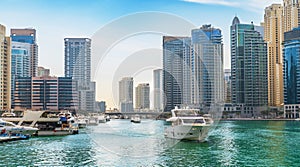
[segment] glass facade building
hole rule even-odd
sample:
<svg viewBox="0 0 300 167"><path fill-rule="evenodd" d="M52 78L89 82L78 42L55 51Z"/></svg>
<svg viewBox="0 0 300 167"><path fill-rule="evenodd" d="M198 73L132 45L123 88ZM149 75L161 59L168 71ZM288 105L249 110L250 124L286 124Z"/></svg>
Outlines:
<svg viewBox="0 0 300 167"><path fill-rule="evenodd" d="M198 29L193 29L192 32L191 42L193 51L191 56L192 82L191 86L192 88L192 104L199 106L210 106L211 104L222 103L224 102L224 84L223 61L223 49L222 34L220 29L213 28L211 25L204 25Z"/></svg>
<svg viewBox="0 0 300 167"><path fill-rule="evenodd" d="M12 42L11 59L11 103L13 106L14 100L15 81L16 76L17 77L28 77L31 75L30 70L30 56L31 58L30 52L30 48L31 48L30 44L26 43L16 42Z"/></svg>
<svg viewBox="0 0 300 167"><path fill-rule="evenodd" d="M284 65L284 103L287 104L300 104L300 28L296 28L291 31L285 32L284 35L284 47L283 51Z"/></svg>
<svg viewBox="0 0 300 167"><path fill-rule="evenodd" d="M191 97L187 95L190 94L190 90L188 87L184 87L184 85L189 85L191 79L183 77L190 77L189 58L188 53L189 55L191 50L190 45L191 38L187 37L182 37L164 36L163 39L163 90L166 97L164 102L165 106L164 111L171 111L175 106L179 106L186 102L183 101L183 96L188 96L188 100ZM184 81L189 82L184 84Z"/></svg>
<svg viewBox="0 0 300 167"><path fill-rule="evenodd" d="M77 110L78 106L78 95L76 82L73 81L71 77L18 77L16 78L15 93L14 91L15 100L14 105L13 103L12 108L17 109L21 109L44 110Z"/></svg>
<svg viewBox="0 0 300 167"><path fill-rule="evenodd" d="M37 75L38 57L38 47L36 39L36 31L37 30L28 28L30 29L24 28L26 29L11 29L11 40L14 42L28 44L30 47L28 51L30 58L30 76L36 77L35 76Z"/></svg>
<svg viewBox="0 0 300 167"><path fill-rule="evenodd" d="M79 110L89 112L95 112L95 82L91 82L91 39L87 38L65 38L64 40L65 46L64 50L65 55L64 60L65 65L64 68L65 77L71 77L77 82L79 94Z"/></svg>
<svg viewBox="0 0 300 167"><path fill-rule="evenodd" d="M267 59L268 61L267 52L267 44L264 42L262 34L258 32L253 24L241 24L238 18L236 16L233 20L231 27L231 79L232 103L237 104L245 104L247 112L250 116L254 116L254 112L259 112L255 107L267 106L268 102L268 78Z"/></svg>

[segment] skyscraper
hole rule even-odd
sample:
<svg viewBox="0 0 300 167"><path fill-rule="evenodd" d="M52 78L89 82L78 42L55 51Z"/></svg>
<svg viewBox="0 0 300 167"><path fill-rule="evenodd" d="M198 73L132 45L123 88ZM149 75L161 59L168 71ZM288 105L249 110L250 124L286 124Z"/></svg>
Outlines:
<svg viewBox="0 0 300 167"><path fill-rule="evenodd" d="M157 69L153 71L153 75L154 91L154 110L157 111L162 111L164 106L163 102L164 98L163 87L163 70L161 69Z"/></svg>
<svg viewBox="0 0 300 167"><path fill-rule="evenodd" d="M10 37L5 36L6 34L6 27L0 24L0 71L0 110L6 110L11 108L11 68L10 70L11 62L11 41Z"/></svg>
<svg viewBox="0 0 300 167"><path fill-rule="evenodd" d="M91 39L87 38L64 38L65 46L65 77L71 77L77 81L78 88L79 94L79 110L90 112L93 112L95 109L95 82L91 82Z"/></svg>
<svg viewBox="0 0 300 167"><path fill-rule="evenodd" d="M25 43L30 44L30 52L29 50L30 56L30 76L36 76L37 72L38 60L38 47L36 39L36 29L26 28L24 29L11 29L11 40L15 42Z"/></svg>
<svg viewBox="0 0 300 167"><path fill-rule="evenodd" d="M283 68L282 47L283 37L284 25L283 8L281 4L273 4L270 6L265 8L264 21L264 39L267 43L268 49L268 102L269 106L276 106L278 107L283 104Z"/></svg>
<svg viewBox="0 0 300 167"><path fill-rule="evenodd" d="M284 48L283 52L284 60L284 103L287 104L300 104L300 78L299 74L300 68L299 64L300 60L300 28L296 28L291 31L284 33Z"/></svg>
<svg viewBox="0 0 300 167"><path fill-rule="evenodd" d="M284 14L284 22L283 31L286 32L292 30L292 29L297 27L300 26L300 18L299 20L300 14L300 8L299 1L297 0L283 0Z"/></svg>
<svg viewBox="0 0 300 167"><path fill-rule="evenodd" d="M187 86L186 89L183 89L184 81L190 82L189 79L184 80L184 76L189 76L190 74L183 74L186 72L188 73L189 71L184 71L184 69L190 70L189 66L189 62L188 62L183 58L190 58L184 54L190 54L190 37L182 37L164 36L163 39L163 90L166 96L164 104L166 105L163 111L171 111L175 106L179 106L184 103L183 99L183 95L187 95L190 91ZM188 95L187 100L191 99Z"/></svg>
<svg viewBox="0 0 300 167"><path fill-rule="evenodd" d="M192 36L191 40L192 44L193 54L191 58L192 78L192 103L198 106L199 105L204 107L212 104L223 103L225 95L224 92L224 83L223 60L223 46L221 30L214 28L210 25L204 25L198 29L192 29Z"/></svg>
<svg viewBox="0 0 300 167"><path fill-rule="evenodd" d="M233 20L230 30L231 30L231 75L232 103L237 104L245 104L245 116L252 116L259 113L262 108L267 106L268 102L268 81L267 77L268 73L267 64L267 44L264 42L263 37L257 30L256 32L256 27L252 24L241 24L238 18L236 16Z"/></svg>
<svg viewBox="0 0 300 167"><path fill-rule="evenodd" d="M119 105L121 112L132 112L133 110L133 78L131 77L125 77L120 80L119 83Z"/></svg>
<svg viewBox="0 0 300 167"><path fill-rule="evenodd" d="M284 33L284 48L283 50L284 66L284 114L285 118L299 118L300 116L299 110L300 106L300 74L299 76L300 66L299 64L300 60L300 27L299 27Z"/></svg>
<svg viewBox="0 0 300 167"><path fill-rule="evenodd" d="M135 105L136 107L134 108L139 109L150 109L150 88L149 83L142 83L144 84L140 84L136 87L135 96L136 94L135 99L136 101Z"/></svg>
<svg viewBox="0 0 300 167"><path fill-rule="evenodd" d="M231 70L229 69L224 69L225 86L225 103L231 103Z"/></svg>
<svg viewBox="0 0 300 167"><path fill-rule="evenodd" d="M87 38L66 38L64 39L65 45L65 76L67 77L71 77L74 79L78 81L85 81L90 82L91 80L91 39Z"/></svg>
<svg viewBox="0 0 300 167"><path fill-rule="evenodd" d="M31 52L31 44L27 43L17 42L12 42L11 45L12 45L11 56L11 104L13 107L14 100L15 80L18 77L29 77L31 74L30 68L31 66L30 60L31 56L30 50Z"/></svg>

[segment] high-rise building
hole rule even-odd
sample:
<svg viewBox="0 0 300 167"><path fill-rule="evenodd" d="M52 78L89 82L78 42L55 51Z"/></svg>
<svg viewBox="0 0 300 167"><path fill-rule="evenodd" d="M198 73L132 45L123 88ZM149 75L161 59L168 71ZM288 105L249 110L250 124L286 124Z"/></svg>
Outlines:
<svg viewBox="0 0 300 167"><path fill-rule="evenodd" d="M300 60L300 28L296 28L291 31L285 32L284 35L284 48L283 52L284 62L284 104L300 104L300 78L299 74L300 68L299 64Z"/></svg>
<svg viewBox="0 0 300 167"><path fill-rule="evenodd" d="M91 39L87 38L66 38L64 39L65 45L65 77L71 77L76 80L79 81L86 81L90 82L91 80Z"/></svg>
<svg viewBox="0 0 300 167"><path fill-rule="evenodd" d="M192 32L191 45L192 43L193 54L191 58L192 75L192 103L198 106L199 105L203 107L207 106L211 106L211 104L223 103L225 95L224 92L224 83L223 60L223 46L221 30L214 28L210 25L204 25L198 29L193 29Z"/></svg>
<svg viewBox="0 0 300 167"><path fill-rule="evenodd" d="M225 87L225 103L231 103L231 70L229 69L224 69L224 73Z"/></svg>
<svg viewBox="0 0 300 167"><path fill-rule="evenodd" d="M163 100L164 102L163 83L163 70L161 69L157 69L153 71L153 75L154 91L154 110L157 111L162 111L164 107Z"/></svg>
<svg viewBox="0 0 300 167"><path fill-rule="evenodd" d="M47 69L43 67L39 66L38 69L37 76L40 77L45 77L50 76L50 69Z"/></svg>
<svg viewBox="0 0 300 167"><path fill-rule="evenodd" d="M119 83L119 105L121 112L132 112L133 110L133 78L131 77L125 77L120 80Z"/></svg>
<svg viewBox="0 0 300 167"><path fill-rule="evenodd" d="M231 75L232 103L237 104L245 104L245 116L253 116L260 113L258 112L268 105L268 84L267 53L267 44L264 42L263 37L255 28L257 27L252 24L241 24L238 18L236 16L233 20L230 30L231 30Z"/></svg>
<svg viewBox="0 0 300 167"><path fill-rule="evenodd" d="M99 101L101 102L97 101L96 104L97 111L101 112L105 112L106 110L106 102L104 101Z"/></svg>
<svg viewBox="0 0 300 167"><path fill-rule="evenodd" d="M30 61L31 56L30 52L31 48L31 44L27 43L17 42L12 42L11 45L12 45L11 54L11 104L13 107L14 99L15 79L17 77L28 77L31 75L30 66L31 66Z"/></svg>
<svg viewBox="0 0 300 167"><path fill-rule="evenodd" d="M65 77L71 77L78 82L79 100L79 110L83 111L92 112L95 110L95 82L91 82L91 39L87 38L64 38L65 46Z"/></svg>
<svg viewBox="0 0 300 167"><path fill-rule="evenodd" d="M188 37L184 37L164 36L163 39L163 90L166 96L164 104L166 105L163 111L171 111L175 106L179 106L186 103L190 103L190 95L189 97L190 91L189 86L185 87L182 85L189 85L188 83L184 84L184 80L190 83L189 77L184 79L184 76L190 77L190 74L185 74L190 72L189 63L185 58L190 58L185 54L190 54L190 43L191 39ZM183 101L183 96L188 97L184 99L188 101Z"/></svg>
<svg viewBox="0 0 300 167"><path fill-rule="evenodd" d="M284 33L284 44L283 42L284 47L283 51L284 65L284 114L285 118L299 118L300 116L300 95L299 97L300 91L300 74L299 76L300 66L299 64L300 60L300 27L299 27Z"/></svg>
<svg viewBox="0 0 300 167"><path fill-rule="evenodd" d="M0 24L0 86L0 110L7 110L11 108L11 67L10 69L11 63L11 41L10 37L7 37L6 34L6 27Z"/></svg>
<svg viewBox="0 0 300 167"><path fill-rule="evenodd" d="M79 110L89 112L94 112L95 110L95 97L96 83L94 82L88 82L82 81L84 82L78 81L77 82L78 89L79 95Z"/></svg>
<svg viewBox="0 0 300 167"><path fill-rule="evenodd" d="M284 23L283 27L283 31L286 32L292 30L292 29L297 27L300 26L300 18L299 20L300 14L300 5L298 0L283 0L284 16L284 18L283 23Z"/></svg>
<svg viewBox="0 0 300 167"><path fill-rule="evenodd" d="M135 102L136 109L150 109L150 88L149 83L142 83L144 84L140 84L136 87L135 91L136 99L135 97L136 104Z"/></svg>
<svg viewBox="0 0 300 167"><path fill-rule="evenodd" d="M78 95L76 82L70 77L17 77L16 80L15 90L14 94L15 100L14 104L11 108L17 109L21 109L44 110L77 110L78 106Z"/></svg>
<svg viewBox="0 0 300 167"><path fill-rule="evenodd" d="M29 50L30 56L30 76L36 76L37 72L38 60L38 47L36 39L36 29L26 28L24 29L11 29L11 40L15 42L25 43L30 44L30 52Z"/></svg>
<svg viewBox="0 0 300 167"><path fill-rule="evenodd" d="M268 49L268 102L269 106L273 106L280 107L283 103L283 64L282 51L283 33L284 29L283 20L284 20L283 13L283 8L281 4L273 4L270 6L265 8L264 21L264 39L267 43Z"/></svg>

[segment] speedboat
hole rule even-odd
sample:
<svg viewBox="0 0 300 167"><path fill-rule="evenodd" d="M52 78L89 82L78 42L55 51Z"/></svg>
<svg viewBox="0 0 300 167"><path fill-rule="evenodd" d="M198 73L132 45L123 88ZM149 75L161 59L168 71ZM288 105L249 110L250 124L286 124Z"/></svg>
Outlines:
<svg viewBox="0 0 300 167"><path fill-rule="evenodd" d="M136 123L141 123L141 120L139 115L134 115L136 116L131 117L131 122Z"/></svg>
<svg viewBox="0 0 300 167"><path fill-rule="evenodd" d="M210 127L213 123L213 120L209 114L203 115L204 116L199 115L199 110L197 109L188 109L190 108L179 109L178 107L174 107L176 108L172 110L171 109L172 117L167 119L166 122L171 122L171 126L166 127L165 130L165 137L174 139L183 140L190 140L202 142L206 139Z"/></svg>
<svg viewBox="0 0 300 167"><path fill-rule="evenodd" d="M37 134L38 130L38 128L36 128L25 126L19 126L11 122L2 120L1 118L0 121L0 130L1 134L18 135L16 134L25 135L31 135L29 136Z"/></svg>

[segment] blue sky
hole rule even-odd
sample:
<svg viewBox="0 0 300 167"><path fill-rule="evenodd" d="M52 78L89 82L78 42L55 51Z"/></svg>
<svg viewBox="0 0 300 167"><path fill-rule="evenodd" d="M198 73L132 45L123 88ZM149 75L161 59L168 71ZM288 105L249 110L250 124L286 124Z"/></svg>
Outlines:
<svg viewBox="0 0 300 167"><path fill-rule="evenodd" d="M252 20L257 26L263 19L264 8L273 3L281 3L282 0L188 0L1 0L0 3L1 8L0 13L0 24L7 26L7 36L10 28L21 28L34 27L37 31L39 50L39 65L51 69L52 75L63 76L64 53L63 48L63 38L68 37L92 37L95 32L114 20L126 15L138 12L154 11L170 13L189 21L196 26L195 28L199 27L204 24L210 24L222 30L224 42L224 68L230 68L229 35L229 27L234 16L237 15L243 23L250 23ZM157 35L151 36L147 35L145 38L139 37L131 39L124 44L120 44L120 47L115 47L112 51L116 57L121 54L127 53L121 49L133 46L136 50L139 45L142 49L148 46L155 47L161 47L161 37ZM109 92L103 93L97 93L97 100L106 100ZM135 22L130 24L139 24L139 19ZM140 82L152 82L145 79ZM97 92L104 88L100 86ZM94 80L102 80L96 77Z"/></svg>

